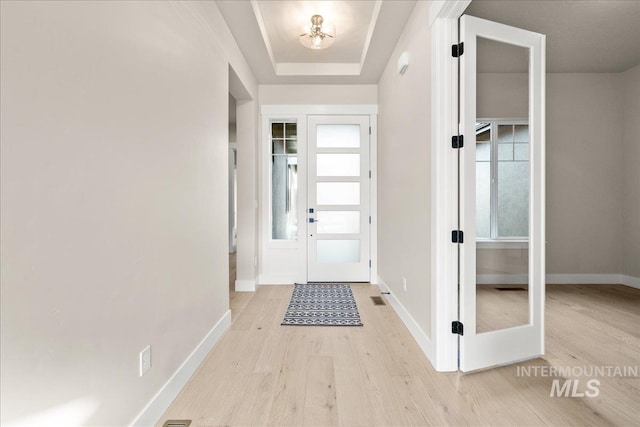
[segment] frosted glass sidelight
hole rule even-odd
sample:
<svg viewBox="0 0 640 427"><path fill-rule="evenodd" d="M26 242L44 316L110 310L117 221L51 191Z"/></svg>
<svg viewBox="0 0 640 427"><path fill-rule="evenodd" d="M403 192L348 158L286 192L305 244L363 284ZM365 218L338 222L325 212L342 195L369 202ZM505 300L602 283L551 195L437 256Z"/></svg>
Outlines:
<svg viewBox="0 0 640 427"><path fill-rule="evenodd" d="M360 262L360 240L317 240L317 263L355 263Z"/></svg>
<svg viewBox="0 0 640 427"><path fill-rule="evenodd" d="M317 176L360 176L360 154L317 154Z"/></svg>
<svg viewBox="0 0 640 427"><path fill-rule="evenodd" d="M317 193L316 200L318 205L360 205L360 182L320 182L316 184Z"/></svg>
<svg viewBox="0 0 640 427"><path fill-rule="evenodd" d="M360 147L360 125L352 124L317 124L317 139L316 144L318 148L356 148Z"/></svg>
<svg viewBox="0 0 640 427"><path fill-rule="evenodd" d="M339 234L348 233L355 234L360 233L360 211L317 211L317 218L318 222L317 227L317 234Z"/></svg>

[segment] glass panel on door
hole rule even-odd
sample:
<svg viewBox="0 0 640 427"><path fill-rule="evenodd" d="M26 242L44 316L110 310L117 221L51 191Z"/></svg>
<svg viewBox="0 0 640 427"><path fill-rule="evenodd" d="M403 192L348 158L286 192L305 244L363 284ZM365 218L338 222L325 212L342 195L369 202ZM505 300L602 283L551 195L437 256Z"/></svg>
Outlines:
<svg viewBox="0 0 640 427"><path fill-rule="evenodd" d="M319 263L355 263L360 261L360 240L317 240L317 259Z"/></svg>
<svg viewBox="0 0 640 427"><path fill-rule="evenodd" d="M522 155L521 148L528 148L528 90L527 86L529 61L527 48L508 44L477 37L477 73L483 73L482 78L478 77L476 106L477 122L475 127L476 141L476 332L480 333L529 324L528 226L529 202L529 170L527 156ZM518 76L523 87L504 95L514 75L506 73L514 70L519 72ZM489 117L502 117L498 121ZM516 159L516 146L519 154Z"/></svg>
<svg viewBox="0 0 640 427"><path fill-rule="evenodd" d="M360 205L360 182L317 182L317 205Z"/></svg>
<svg viewBox="0 0 640 427"><path fill-rule="evenodd" d="M317 148L360 148L360 134L361 130L359 125L355 124L317 124Z"/></svg>
<svg viewBox="0 0 640 427"><path fill-rule="evenodd" d="M317 234L354 234L360 232L360 211L317 211Z"/></svg>

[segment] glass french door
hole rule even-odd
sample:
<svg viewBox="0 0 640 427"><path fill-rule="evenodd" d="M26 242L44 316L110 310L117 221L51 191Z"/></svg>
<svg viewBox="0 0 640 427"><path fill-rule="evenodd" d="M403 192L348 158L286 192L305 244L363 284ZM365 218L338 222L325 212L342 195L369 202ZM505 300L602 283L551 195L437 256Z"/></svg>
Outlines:
<svg viewBox="0 0 640 427"><path fill-rule="evenodd" d="M308 176L307 231L308 257L307 268L308 282L366 282L370 281L369 212L370 180L369 171L369 116L308 116Z"/></svg>
<svg viewBox="0 0 640 427"><path fill-rule="evenodd" d="M464 372L530 359L544 354L544 294L545 281L544 246L545 226L544 213L545 103L545 35L469 16L461 16L460 21L460 34L463 50L460 60L460 131L464 138L464 145L460 150L460 229L464 234L460 249L460 312L459 367Z"/></svg>

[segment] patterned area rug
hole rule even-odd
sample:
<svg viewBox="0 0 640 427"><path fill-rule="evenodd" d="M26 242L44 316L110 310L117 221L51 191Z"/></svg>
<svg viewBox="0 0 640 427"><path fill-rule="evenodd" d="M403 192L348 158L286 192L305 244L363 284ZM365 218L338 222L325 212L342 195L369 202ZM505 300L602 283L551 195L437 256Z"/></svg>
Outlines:
<svg viewBox="0 0 640 427"><path fill-rule="evenodd" d="M288 307L282 325L317 326L363 326L350 285L342 284L295 284L292 296Z"/></svg>

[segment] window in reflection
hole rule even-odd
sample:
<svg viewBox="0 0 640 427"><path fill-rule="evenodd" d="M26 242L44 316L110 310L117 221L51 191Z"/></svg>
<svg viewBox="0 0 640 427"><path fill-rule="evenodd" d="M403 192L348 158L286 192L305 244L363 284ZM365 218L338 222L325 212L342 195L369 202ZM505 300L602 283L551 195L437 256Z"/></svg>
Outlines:
<svg viewBox="0 0 640 427"><path fill-rule="evenodd" d="M494 240L507 239L519 239L526 240L528 236L529 192L529 131L527 123L485 122L476 123L476 204L477 238Z"/></svg>

